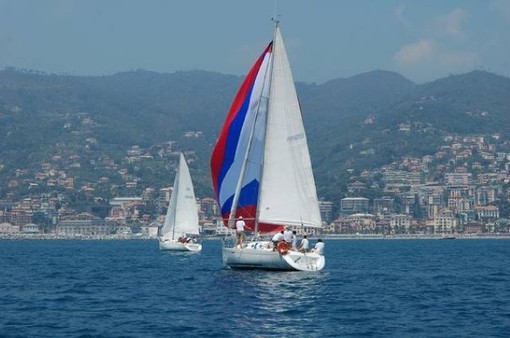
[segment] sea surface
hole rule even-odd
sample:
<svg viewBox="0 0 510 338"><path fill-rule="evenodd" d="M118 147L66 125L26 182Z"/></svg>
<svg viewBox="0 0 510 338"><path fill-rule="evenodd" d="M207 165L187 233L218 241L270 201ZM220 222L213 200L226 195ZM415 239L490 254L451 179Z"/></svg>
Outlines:
<svg viewBox="0 0 510 338"><path fill-rule="evenodd" d="M235 271L222 268L220 240L203 241L203 252L197 254L160 252L156 240L108 241L37 240L0 240L0 337L506 337L510 337L510 240L458 240L326 240L326 268L319 272L287 272Z"/></svg>

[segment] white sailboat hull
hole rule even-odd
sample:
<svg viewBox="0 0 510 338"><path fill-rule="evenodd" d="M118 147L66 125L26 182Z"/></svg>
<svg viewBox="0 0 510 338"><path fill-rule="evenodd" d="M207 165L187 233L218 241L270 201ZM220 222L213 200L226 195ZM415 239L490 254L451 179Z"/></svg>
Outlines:
<svg viewBox="0 0 510 338"><path fill-rule="evenodd" d="M285 254L281 254L277 251L273 251L273 246L272 242L264 241L257 241L248 243L241 248L223 248L223 261L224 265L232 269L254 269L271 270L294 271L319 271L323 269L325 265L325 257L314 252L304 253L293 251L289 251Z"/></svg>
<svg viewBox="0 0 510 338"><path fill-rule="evenodd" d="M161 241L159 242L159 246L160 250L165 251L185 251L198 252L202 250L202 245L198 243L184 243L176 241L168 240L164 240L166 241Z"/></svg>

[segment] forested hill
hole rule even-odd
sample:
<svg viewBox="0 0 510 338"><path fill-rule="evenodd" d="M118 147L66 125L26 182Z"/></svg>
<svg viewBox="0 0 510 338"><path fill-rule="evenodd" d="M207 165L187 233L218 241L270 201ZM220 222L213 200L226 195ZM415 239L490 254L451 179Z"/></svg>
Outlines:
<svg viewBox="0 0 510 338"><path fill-rule="evenodd" d="M241 81L241 77L201 71L166 73L158 73L140 70L99 77L88 77L44 74L35 72L6 69L0 72L0 179L5 182L16 174L16 169L37 170L54 156L75 152L80 154L83 163L95 163L100 159L106 157L119 161L134 144L146 149L173 140L178 148L197 151L191 169L197 183L197 196L212 196L208 174L210 151L227 111ZM501 133L502 137L508 137L510 122L510 79L486 72L474 71L466 74L454 75L418 86L395 72L374 71L343 79L336 79L323 84L298 83L297 87L302 106L319 193L322 197L331 198L340 194L348 179L347 169L357 170L375 168L399 159L404 155L421 156L435 152L443 136L452 134ZM105 173L84 164L76 177L93 181ZM146 182L154 183L163 180L160 184L166 186L171 182L167 175L146 172ZM193 139L184 136L187 131L201 132L200 137ZM407 133L401 133L402 125L409 126Z"/></svg>

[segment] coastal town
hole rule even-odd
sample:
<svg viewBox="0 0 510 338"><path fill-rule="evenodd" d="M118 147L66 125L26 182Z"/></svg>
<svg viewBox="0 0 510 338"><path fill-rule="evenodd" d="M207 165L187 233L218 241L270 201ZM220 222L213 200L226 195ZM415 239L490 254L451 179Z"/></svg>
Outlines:
<svg viewBox="0 0 510 338"><path fill-rule="evenodd" d="M398 161L374 170L349 171L350 178L342 197L336 201L320 199L320 207L324 227L314 232L323 236L402 237L452 236L463 237L504 236L509 233L510 161L510 144L501 141L498 134L493 135L447 136L436 153L419 158L405 157ZM124 161L120 164L105 156L100 162L94 161L94 165L121 177L123 186L109 185L110 178L107 174L95 182L87 182L78 187L70 169L82 166L83 158L76 154L53 156L49 162L40 163L40 169L31 176L28 170L21 168L17 169L14 177L7 182L7 191L27 184L30 194L21 200L13 200L13 194L7 193L7 198L0 200L0 234L1 238L42 235L69 238L104 237L119 238L155 238L164 219L164 215L173 187L144 187L140 196L122 196L128 190L139 186L140 178L129 173L128 165L161 160L153 156L154 152L166 158L174 156L177 151L170 142L147 150L135 145L126 151ZM228 231L222 224L216 200L210 196L197 199L202 235L207 237L224 236ZM67 206L66 202L74 193L100 203L102 209L95 212L79 212ZM98 192L106 187L118 194L105 202ZM185 137L200 138L201 132L188 132ZM411 132L411 125L402 125L399 132ZM86 140L86 145L91 148L97 141L91 138ZM58 194L45 192L57 187L64 191ZM84 124L93 124L89 117L83 116ZM185 155L193 161L194 153L188 150ZM359 153L364 156L370 149Z"/></svg>

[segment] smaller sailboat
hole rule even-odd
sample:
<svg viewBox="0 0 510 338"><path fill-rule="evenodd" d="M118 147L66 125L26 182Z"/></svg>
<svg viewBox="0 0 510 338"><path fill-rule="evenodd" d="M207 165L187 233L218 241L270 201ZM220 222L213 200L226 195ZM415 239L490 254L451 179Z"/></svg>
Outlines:
<svg viewBox="0 0 510 338"><path fill-rule="evenodd" d="M196 238L199 234L198 211L192 182L190 172L183 154L181 152L178 167L174 182L173 188L164 223L159 232L159 246L160 250L178 251L187 251L198 252L202 250L202 245L197 242Z"/></svg>

